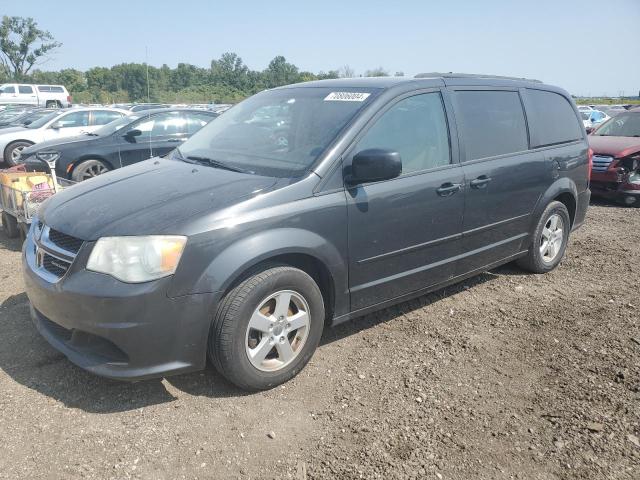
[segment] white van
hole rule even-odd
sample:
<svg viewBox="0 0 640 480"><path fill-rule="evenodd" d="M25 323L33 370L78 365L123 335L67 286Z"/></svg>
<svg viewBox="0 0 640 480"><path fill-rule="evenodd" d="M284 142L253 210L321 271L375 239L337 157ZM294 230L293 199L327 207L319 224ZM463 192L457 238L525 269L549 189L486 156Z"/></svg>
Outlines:
<svg viewBox="0 0 640 480"><path fill-rule="evenodd" d="M64 108L72 106L71 97L65 87L61 85L44 85L22 84L2 84L0 87L0 105L15 104L19 104L40 106L50 108Z"/></svg>

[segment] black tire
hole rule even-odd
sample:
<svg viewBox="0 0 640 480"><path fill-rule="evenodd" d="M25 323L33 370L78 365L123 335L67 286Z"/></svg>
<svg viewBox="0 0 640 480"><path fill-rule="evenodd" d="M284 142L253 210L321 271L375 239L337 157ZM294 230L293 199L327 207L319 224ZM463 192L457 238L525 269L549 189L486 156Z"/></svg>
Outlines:
<svg viewBox="0 0 640 480"><path fill-rule="evenodd" d="M18 224L16 218L10 215L6 212L2 212L2 216L1 217L2 221L2 225L5 231L8 238L17 238L20 234Z"/></svg>
<svg viewBox="0 0 640 480"><path fill-rule="evenodd" d="M270 389L287 381L296 375L308 362L317 348L322 335L325 317L323 298L319 287L311 277L301 270L287 266L269 266L253 273L227 294L220 303L211 327L208 345L208 356L218 372L240 388L251 391ZM277 371L264 371L257 368L251 363L246 349L249 320L262 301L270 295L283 290L293 291L304 298L309 308L309 329L306 340L295 357Z"/></svg>
<svg viewBox="0 0 640 480"><path fill-rule="evenodd" d="M62 108L62 106L61 102L54 100L49 100L48 102L47 100L45 107L48 108Z"/></svg>
<svg viewBox="0 0 640 480"><path fill-rule="evenodd" d="M25 223L20 223L18 227L20 239L21 239L23 243L26 239L29 231L29 227L30 226Z"/></svg>
<svg viewBox="0 0 640 480"><path fill-rule="evenodd" d="M4 159L6 164L10 166L14 166L20 163L22 163L13 158L14 152L33 145L33 143L28 141L16 141L7 145L4 152Z"/></svg>
<svg viewBox="0 0 640 480"><path fill-rule="evenodd" d="M564 256L568 242L571 225L570 217L566 207L563 203L556 201L552 201L545 209L533 233L531 243L529 247L527 255L517 260L517 264L524 269L534 273L546 273L554 269L561 261ZM562 243L555 256L551 261L546 262L540 250L541 246L543 231L552 217L556 215L562 219L563 224L562 233Z"/></svg>
<svg viewBox="0 0 640 480"><path fill-rule="evenodd" d="M100 160L90 159L91 160L86 160L77 165L73 170L72 175L72 180L78 182L92 178L108 172L110 171L110 167Z"/></svg>

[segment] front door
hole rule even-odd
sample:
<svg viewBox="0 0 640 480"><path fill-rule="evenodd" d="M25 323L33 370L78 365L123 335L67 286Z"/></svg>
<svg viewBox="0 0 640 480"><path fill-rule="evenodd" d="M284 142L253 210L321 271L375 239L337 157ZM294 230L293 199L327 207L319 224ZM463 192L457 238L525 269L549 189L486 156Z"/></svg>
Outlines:
<svg viewBox="0 0 640 480"><path fill-rule="evenodd" d="M448 125L440 91L432 91L402 98L382 112L347 155L346 166L350 164L352 156L365 149L378 148L399 152L402 160L402 174L399 178L355 186L347 189L349 248L349 276L352 312L445 281L455 275L455 257L461 253L461 234L464 203L464 175L452 152Z"/></svg>
<svg viewBox="0 0 640 480"><path fill-rule="evenodd" d="M142 118L128 127L119 139L119 153L122 166L126 166L157 156L165 155L180 145L187 137L187 122L182 112L164 112ZM141 134L133 136L125 134L136 129Z"/></svg>
<svg viewBox="0 0 640 480"><path fill-rule="evenodd" d="M71 111L71 112L63 114L57 117L43 132L44 140L57 140L79 135L87 131L89 127L90 111Z"/></svg>

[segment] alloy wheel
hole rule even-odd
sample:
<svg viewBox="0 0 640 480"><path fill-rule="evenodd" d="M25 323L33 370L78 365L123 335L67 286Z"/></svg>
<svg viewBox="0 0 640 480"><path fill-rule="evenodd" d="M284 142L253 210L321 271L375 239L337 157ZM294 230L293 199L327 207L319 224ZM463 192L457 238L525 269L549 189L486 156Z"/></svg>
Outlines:
<svg viewBox="0 0 640 480"><path fill-rule="evenodd" d="M245 342L246 353L251 364L260 371L277 371L289 365L301 352L308 337L310 326L310 313L308 304L304 297L298 293L290 290L282 290L274 293L264 299L254 311L247 327Z"/></svg>
<svg viewBox="0 0 640 480"><path fill-rule="evenodd" d="M564 240L564 222L561 216L557 214L553 214L548 219L542 231L539 249L543 261L548 264L553 262L561 251Z"/></svg>

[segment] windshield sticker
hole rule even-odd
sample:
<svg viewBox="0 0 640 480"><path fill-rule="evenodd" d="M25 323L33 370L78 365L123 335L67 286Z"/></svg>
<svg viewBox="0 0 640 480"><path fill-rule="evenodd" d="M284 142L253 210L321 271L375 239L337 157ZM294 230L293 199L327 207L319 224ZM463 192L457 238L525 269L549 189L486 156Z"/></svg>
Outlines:
<svg viewBox="0 0 640 480"><path fill-rule="evenodd" d="M353 92L332 92L324 98L324 101L337 101L358 102L362 102L367 99L370 93Z"/></svg>

